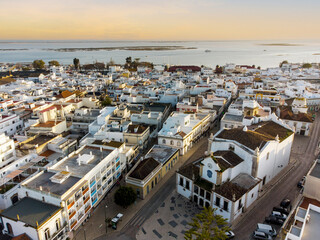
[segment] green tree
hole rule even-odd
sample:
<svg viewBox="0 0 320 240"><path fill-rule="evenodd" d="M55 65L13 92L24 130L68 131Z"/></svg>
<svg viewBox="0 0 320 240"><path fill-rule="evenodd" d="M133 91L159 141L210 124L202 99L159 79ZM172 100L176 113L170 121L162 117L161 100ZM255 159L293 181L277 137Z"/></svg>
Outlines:
<svg viewBox="0 0 320 240"><path fill-rule="evenodd" d="M58 61L54 60L48 62L49 64L49 66L60 66L60 63Z"/></svg>
<svg viewBox="0 0 320 240"><path fill-rule="evenodd" d="M288 64L288 62L289 61L285 60L281 62L279 66L281 68L283 64Z"/></svg>
<svg viewBox="0 0 320 240"><path fill-rule="evenodd" d="M112 100L111 99L109 96L105 96L103 99L103 96L100 100L100 103L102 107L110 106L112 104Z"/></svg>
<svg viewBox="0 0 320 240"><path fill-rule="evenodd" d="M79 69L80 67L80 60L78 58L74 58L73 61L73 62L75 69Z"/></svg>
<svg viewBox="0 0 320 240"><path fill-rule="evenodd" d="M308 63L304 63L302 66L302 68L311 68L312 66L312 64Z"/></svg>
<svg viewBox="0 0 320 240"><path fill-rule="evenodd" d="M209 207L204 209L202 212L196 215L189 224L192 228L185 232L184 238L187 240L194 240L192 239L201 240L223 240L227 239L226 231L227 232L231 230L227 225L227 221L220 215L215 214L216 209Z"/></svg>
<svg viewBox="0 0 320 240"><path fill-rule="evenodd" d="M45 65L45 62L42 60L34 60L32 64L33 68L38 69L44 69Z"/></svg>
<svg viewBox="0 0 320 240"><path fill-rule="evenodd" d="M126 64L130 65L132 62L132 57L130 56L126 58Z"/></svg>
<svg viewBox="0 0 320 240"><path fill-rule="evenodd" d="M114 199L115 203L121 206L126 208L127 207L133 203L134 203L137 197L136 193L133 189L132 187L121 186L116 192L114 196Z"/></svg>

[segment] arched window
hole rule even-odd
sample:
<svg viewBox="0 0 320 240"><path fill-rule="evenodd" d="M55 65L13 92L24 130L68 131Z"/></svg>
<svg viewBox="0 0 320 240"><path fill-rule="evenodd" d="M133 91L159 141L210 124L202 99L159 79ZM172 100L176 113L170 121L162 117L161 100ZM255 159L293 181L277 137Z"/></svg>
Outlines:
<svg viewBox="0 0 320 240"><path fill-rule="evenodd" d="M48 240L50 239L50 232L49 228L46 228L44 232L45 236L45 239Z"/></svg>
<svg viewBox="0 0 320 240"><path fill-rule="evenodd" d="M59 217L56 221L56 229L57 231L60 230L61 226L60 220Z"/></svg>
<svg viewBox="0 0 320 240"><path fill-rule="evenodd" d="M10 223L7 223L6 226L7 226L7 230L9 235L13 235L13 232L12 227Z"/></svg>
<svg viewBox="0 0 320 240"><path fill-rule="evenodd" d="M164 138L162 141L163 144L166 144L166 140Z"/></svg>
<svg viewBox="0 0 320 240"><path fill-rule="evenodd" d="M172 139L170 142L171 145L174 145L174 141Z"/></svg>
<svg viewBox="0 0 320 240"><path fill-rule="evenodd" d="M207 174L208 178L212 178L212 171L211 170L207 170Z"/></svg>
<svg viewBox="0 0 320 240"><path fill-rule="evenodd" d="M181 142L179 140L177 143L177 146L181 146Z"/></svg>

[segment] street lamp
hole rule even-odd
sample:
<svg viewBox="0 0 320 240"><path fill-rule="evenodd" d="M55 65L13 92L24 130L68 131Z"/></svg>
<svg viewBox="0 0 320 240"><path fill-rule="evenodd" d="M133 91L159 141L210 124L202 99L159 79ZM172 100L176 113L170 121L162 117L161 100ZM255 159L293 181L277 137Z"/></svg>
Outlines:
<svg viewBox="0 0 320 240"><path fill-rule="evenodd" d="M107 232L108 226L106 213L107 205L106 205L104 209L105 216L105 220L106 234Z"/></svg>

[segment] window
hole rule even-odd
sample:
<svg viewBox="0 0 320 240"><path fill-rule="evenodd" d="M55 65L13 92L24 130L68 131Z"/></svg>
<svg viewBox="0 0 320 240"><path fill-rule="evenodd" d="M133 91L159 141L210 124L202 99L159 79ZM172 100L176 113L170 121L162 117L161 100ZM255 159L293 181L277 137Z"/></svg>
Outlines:
<svg viewBox="0 0 320 240"><path fill-rule="evenodd" d="M206 199L210 201L211 195L209 192L206 192Z"/></svg>
<svg viewBox="0 0 320 240"><path fill-rule="evenodd" d="M255 197L254 196L254 193L252 193L251 198Z"/></svg>
<svg viewBox="0 0 320 240"><path fill-rule="evenodd" d="M216 206L220 206L220 197L216 197L216 201L215 204Z"/></svg>
<svg viewBox="0 0 320 240"><path fill-rule="evenodd" d="M194 193L198 194L198 190L199 190L198 186L195 185L194 188Z"/></svg>
<svg viewBox="0 0 320 240"><path fill-rule="evenodd" d="M45 239L48 240L50 239L50 231L48 227L47 230L46 228L44 232L45 234Z"/></svg>
<svg viewBox="0 0 320 240"><path fill-rule="evenodd" d="M235 149L234 145L232 144L229 145L229 150L232 151L236 150Z"/></svg>
<svg viewBox="0 0 320 240"><path fill-rule="evenodd" d="M56 229L57 231L60 230L61 226L60 219L57 219L56 222Z"/></svg>
<svg viewBox="0 0 320 240"><path fill-rule="evenodd" d="M200 196L204 197L204 190L202 189L200 189Z"/></svg>
<svg viewBox="0 0 320 240"><path fill-rule="evenodd" d="M241 202L242 199L239 200L238 210L240 210L242 207L242 200Z"/></svg>
<svg viewBox="0 0 320 240"><path fill-rule="evenodd" d="M128 143L128 139L125 139L125 142Z"/></svg>
<svg viewBox="0 0 320 240"><path fill-rule="evenodd" d="M28 192L26 190L26 197L28 197Z"/></svg>
<svg viewBox="0 0 320 240"><path fill-rule="evenodd" d="M226 201L224 201L223 209L226 211L228 211L228 202Z"/></svg>
<svg viewBox="0 0 320 240"><path fill-rule="evenodd" d="M147 187L147 195L149 192L149 184Z"/></svg>
<svg viewBox="0 0 320 240"><path fill-rule="evenodd" d="M171 145L174 145L174 141L172 139L170 142Z"/></svg>
<svg viewBox="0 0 320 240"><path fill-rule="evenodd" d="M166 144L166 140L164 138L162 141L163 144Z"/></svg>
<svg viewBox="0 0 320 240"><path fill-rule="evenodd" d="M190 183L187 179L186 182L186 186L184 187L188 190L190 190Z"/></svg>
<svg viewBox="0 0 320 240"><path fill-rule="evenodd" d="M180 177L179 185L182 186L183 186L183 179L184 178Z"/></svg>
<svg viewBox="0 0 320 240"><path fill-rule="evenodd" d="M45 200L45 198L43 196L42 199L43 203Z"/></svg>
<svg viewBox="0 0 320 240"><path fill-rule="evenodd" d="M152 181L151 187L153 190L154 186L154 182Z"/></svg>
<svg viewBox="0 0 320 240"><path fill-rule="evenodd" d="M269 158L269 153L268 151L266 159L268 160Z"/></svg>
<svg viewBox="0 0 320 240"><path fill-rule="evenodd" d="M207 173L208 178L212 178L212 171L210 170L208 170Z"/></svg>
<svg viewBox="0 0 320 240"><path fill-rule="evenodd" d="M179 140L177 143L177 146L181 146L181 142Z"/></svg>

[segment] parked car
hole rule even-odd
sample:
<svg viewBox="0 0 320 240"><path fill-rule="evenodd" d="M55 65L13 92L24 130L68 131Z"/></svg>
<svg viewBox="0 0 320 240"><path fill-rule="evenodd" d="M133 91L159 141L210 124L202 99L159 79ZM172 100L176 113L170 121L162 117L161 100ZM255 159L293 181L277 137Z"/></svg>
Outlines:
<svg viewBox="0 0 320 240"><path fill-rule="evenodd" d="M272 215L269 215L271 216L265 218L265 222L269 224L283 225L284 221L283 220Z"/></svg>
<svg viewBox="0 0 320 240"><path fill-rule="evenodd" d="M232 231L228 231L227 233L226 231L227 239L232 239L236 236L235 235Z"/></svg>
<svg viewBox="0 0 320 240"><path fill-rule="evenodd" d="M279 219L282 219L284 221L287 217L287 215L281 213L276 211L272 211L271 215L269 216L273 216Z"/></svg>
<svg viewBox="0 0 320 240"><path fill-rule="evenodd" d="M306 177L305 176L298 182L297 187L299 188L303 188L303 185L304 187Z"/></svg>
<svg viewBox="0 0 320 240"><path fill-rule="evenodd" d="M258 231L254 231L253 234L253 238L255 239L259 239L272 240L272 237L269 235L263 232Z"/></svg>
<svg viewBox="0 0 320 240"><path fill-rule="evenodd" d="M288 199L284 199L280 204L281 207L287 208L291 205L291 201Z"/></svg>
<svg viewBox="0 0 320 240"><path fill-rule="evenodd" d="M267 224L258 223L257 226L256 231L261 232L263 232L273 237L274 236L278 235L277 234L276 230L271 226Z"/></svg>
<svg viewBox="0 0 320 240"><path fill-rule="evenodd" d="M273 211L275 211L288 215L290 212L290 210L286 208L279 206L280 207L275 207L274 206Z"/></svg>

